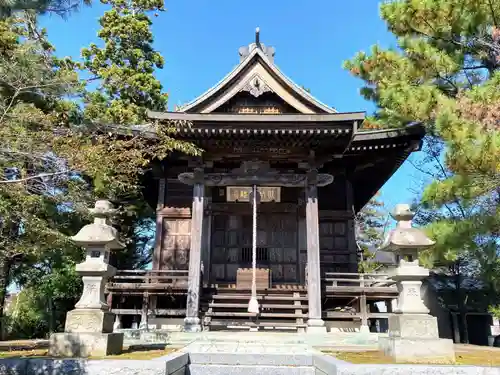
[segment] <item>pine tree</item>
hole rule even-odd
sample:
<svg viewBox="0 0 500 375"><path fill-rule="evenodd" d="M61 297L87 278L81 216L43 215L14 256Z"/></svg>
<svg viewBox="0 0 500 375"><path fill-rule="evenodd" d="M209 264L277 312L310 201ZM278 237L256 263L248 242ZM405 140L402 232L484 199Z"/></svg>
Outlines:
<svg viewBox="0 0 500 375"><path fill-rule="evenodd" d="M381 268L381 264L376 261L376 256L378 249L384 240L385 228L387 224L387 214L384 209L384 205L375 195L363 208L356 216L355 225L356 223L356 240L358 247L359 260L358 265L359 272L368 273L373 272Z"/></svg>
<svg viewBox="0 0 500 375"><path fill-rule="evenodd" d="M90 81L97 84L97 88L87 91L83 97L84 107L83 124L74 129L70 137L62 142L62 146L73 167L90 177L95 193L116 202L121 211L114 224L119 230L128 246L126 251L113 257L117 268L130 268L141 267L149 263L151 245L147 239L154 231L154 212L146 203L141 191L141 178L154 160L161 160L173 150L195 155L200 151L190 143L176 140L174 126L163 127L153 123L147 117L148 110L163 111L167 109L167 94L163 92L162 85L154 75L155 70L163 68L164 58L152 46L153 41L150 14L163 11L163 0L101 0L110 7L99 20L101 27L97 34L103 43L93 44L82 50L82 68ZM135 125L149 125L149 131L155 132L157 139L153 140L133 130ZM83 151L77 154L70 152L76 147Z"/></svg>
<svg viewBox="0 0 500 375"><path fill-rule="evenodd" d="M85 216L80 214L79 208L86 204L90 194L84 183L74 177L64 160L52 152L51 144L56 129L71 121L78 111L76 105L67 99L79 92L80 84L72 62L55 58L53 46L48 42L45 30L38 28L35 12L20 12L14 17L0 20L0 246L0 318L2 313L6 287L12 280L25 286L36 285L55 268L71 267L81 254L80 250L73 246L68 237L81 226Z"/></svg>
<svg viewBox="0 0 500 375"><path fill-rule="evenodd" d="M451 260L466 252L470 254L498 246L500 223L500 200L498 188L500 184L500 135L498 125L498 109L500 101L500 33L499 29L500 3L487 0L436 0L424 1L400 0L384 3L381 7L382 18L397 38L399 48L387 50L375 45L370 54L360 53L345 65L351 72L366 82L361 94L377 104L378 110L366 123L366 127L400 127L415 121L423 123L431 136L439 137L444 143L444 165L449 173L444 179L435 181L426 188L422 197L423 206L441 212L427 227L430 234L437 242L436 251ZM459 220L445 212L446 205L457 204L471 213Z"/></svg>

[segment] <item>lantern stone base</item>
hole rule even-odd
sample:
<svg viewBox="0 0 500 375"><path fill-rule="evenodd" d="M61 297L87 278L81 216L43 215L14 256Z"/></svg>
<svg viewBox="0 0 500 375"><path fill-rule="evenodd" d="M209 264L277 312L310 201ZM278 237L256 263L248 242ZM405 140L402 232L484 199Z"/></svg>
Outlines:
<svg viewBox="0 0 500 375"><path fill-rule="evenodd" d="M379 348L387 355L391 357L398 363L412 363L435 364L451 364L455 362L455 358L454 345L452 339L414 339L395 337L379 337Z"/></svg>
<svg viewBox="0 0 500 375"><path fill-rule="evenodd" d="M385 354L394 358L396 362L429 363L453 363L455 360L454 345L452 340L446 339L440 339L438 333L437 318L426 314L396 314L389 317L389 333L388 337L379 337L379 347Z"/></svg>
<svg viewBox="0 0 500 375"><path fill-rule="evenodd" d="M184 331L187 332L201 332L202 328L200 323L200 319L197 317L186 317L184 320Z"/></svg>
<svg viewBox="0 0 500 375"><path fill-rule="evenodd" d="M115 320L115 314L110 312L97 309L75 309L67 313L65 328L65 332L101 333L112 333Z"/></svg>
<svg viewBox="0 0 500 375"><path fill-rule="evenodd" d="M83 358L91 356L103 356L116 354L120 354L123 349L124 333L73 333L65 332L63 333L56 333L51 335L49 345L49 355L57 357L79 357Z"/></svg>

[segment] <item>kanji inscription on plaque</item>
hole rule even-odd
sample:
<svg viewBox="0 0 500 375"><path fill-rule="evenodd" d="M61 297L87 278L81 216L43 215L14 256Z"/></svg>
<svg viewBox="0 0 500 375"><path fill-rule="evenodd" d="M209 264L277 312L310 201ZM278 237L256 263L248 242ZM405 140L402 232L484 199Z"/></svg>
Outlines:
<svg viewBox="0 0 500 375"><path fill-rule="evenodd" d="M251 194L252 188L250 187L228 186L226 194L228 202L249 202ZM280 202L280 187L256 187L260 195L260 202Z"/></svg>

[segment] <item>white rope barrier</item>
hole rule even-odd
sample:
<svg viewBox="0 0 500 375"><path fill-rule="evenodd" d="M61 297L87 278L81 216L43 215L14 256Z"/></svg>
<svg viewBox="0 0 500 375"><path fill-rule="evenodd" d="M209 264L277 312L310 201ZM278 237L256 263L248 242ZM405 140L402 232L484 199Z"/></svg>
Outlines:
<svg viewBox="0 0 500 375"><path fill-rule="evenodd" d="M252 277L251 296L248 307L248 312L257 314L259 311L259 305L257 300L256 285L256 267L257 245L257 194L258 194L256 185L253 185L252 190L252 216L253 221L252 226Z"/></svg>

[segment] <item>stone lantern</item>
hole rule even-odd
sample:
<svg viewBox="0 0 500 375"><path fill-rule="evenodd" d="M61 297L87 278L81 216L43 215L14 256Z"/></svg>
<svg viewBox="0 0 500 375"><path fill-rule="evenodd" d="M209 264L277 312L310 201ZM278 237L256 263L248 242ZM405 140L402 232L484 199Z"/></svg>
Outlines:
<svg viewBox="0 0 500 375"><path fill-rule="evenodd" d="M429 270L419 265L419 252L428 248L435 244L422 230L412 227L412 221L414 214L408 204L398 204L391 216L397 221L396 228L390 231L379 250L393 252L396 257L398 265L390 274L391 279L395 281L399 294L397 306L395 313L389 317L389 332L388 337L379 337L379 345L386 354L392 356L398 362L422 362L449 363L455 360L453 345L453 341L439 338L437 318L429 315L429 311L422 301L421 292L422 280L429 275Z"/></svg>
<svg viewBox="0 0 500 375"><path fill-rule="evenodd" d="M82 275L83 291L80 300L76 303L75 309L67 313L65 332L53 334L50 339L50 354L55 356L86 357L92 355L102 355L117 354L122 351L123 343L123 333L113 333L114 316L104 297L104 291L107 280L116 273L116 269L109 264L110 252L117 249L121 249L125 246L119 241L117 230L109 224L109 217L115 213L110 202L100 199L90 211L94 218L94 222L83 227L72 239L77 244L85 248L86 252L85 260L76 266L76 272Z"/></svg>

